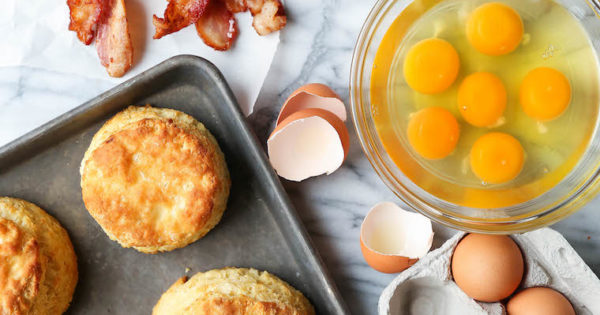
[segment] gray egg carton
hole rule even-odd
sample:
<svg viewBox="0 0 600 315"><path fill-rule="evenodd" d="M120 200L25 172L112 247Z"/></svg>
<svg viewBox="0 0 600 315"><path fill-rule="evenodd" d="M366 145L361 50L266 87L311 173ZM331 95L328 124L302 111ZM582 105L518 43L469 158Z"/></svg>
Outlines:
<svg viewBox="0 0 600 315"><path fill-rule="evenodd" d="M430 252L410 268L401 273L385 288L380 297L378 307L379 315L443 314L445 315L506 314L503 303L485 303L477 302L466 295L453 281L450 269L452 253L455 247L466 233L460 232L447 241L439 248ZM553 288L564 294L572 303L578 315L600 314L600 280L583 261L561 234L549 228L545 228L535 231L511 236L522 250L525 260L525 275L519 289L538 286L544 286Z"/></svg>

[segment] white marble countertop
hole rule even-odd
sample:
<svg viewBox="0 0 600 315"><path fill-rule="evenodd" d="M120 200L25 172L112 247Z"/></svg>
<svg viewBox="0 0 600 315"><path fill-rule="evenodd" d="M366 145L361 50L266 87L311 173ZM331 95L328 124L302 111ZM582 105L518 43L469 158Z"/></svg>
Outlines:
<svg viewBox="0 0 600 315"><path fill-rule="evenodd" d="M344 298L353 314L376 314L376 305L380 292L395 276L378 273L367 266L362 257L359 244L359 228L364 216L371 206L378 202L386 200L400 202L376 175L363 153L351 123L348 123L351 137L351 146L348 158L343 167L332 175L310 179L300 183L284 182L285 187ZM287 96L300 85L311 82L321 82L329 85L348 103L348 82L353 46L364 20L375 0L287 0L286 7L290 23L281 34L281 43L256 105L255 113L248 118L260 140L265 140L272 128L280 106ZM52 118L38 113L50 111L58 115L112 87L112 83L101 80L93 80L30 68L0 68L0 124L2 131L1 137L13 138L19 135L11 133L11 126L25 123L33 128ZM600 234L596 229L600 220L600 199L597 198L580 211L552 227L564 235L596 274L600 274ZM455 231L435 225L436 235L434 246L438 246Z"/></svg>

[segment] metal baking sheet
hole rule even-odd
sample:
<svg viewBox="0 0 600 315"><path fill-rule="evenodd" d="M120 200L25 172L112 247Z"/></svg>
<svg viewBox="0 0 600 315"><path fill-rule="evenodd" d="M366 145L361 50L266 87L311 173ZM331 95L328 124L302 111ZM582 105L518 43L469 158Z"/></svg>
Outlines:
<svg viewBox="0 0 600 315"><path fill-rule="evenodd" d="M227 266L250 267L268 271L280 277L304 293L314 305L318 314L348 314L343 302L318 255L311 245L306 232L252 132L247 125L225 80L216 68L206 60L191 56L179 56L168 60L67 113L0 149L0 195L18 197L35 203L57 218L68 231L77 253L80 278L68 314L149 314L161 294L180 277L198 272ZM140 253L132 249L125 249L109 239L85 209L81 197L79 166L84 153L94 134L108 118L131 104L173 108L192 115L206 126L215 136L225 154L232 179L232 187L227 209L221 222L204 238L182 249L154 255Z"/></svg>

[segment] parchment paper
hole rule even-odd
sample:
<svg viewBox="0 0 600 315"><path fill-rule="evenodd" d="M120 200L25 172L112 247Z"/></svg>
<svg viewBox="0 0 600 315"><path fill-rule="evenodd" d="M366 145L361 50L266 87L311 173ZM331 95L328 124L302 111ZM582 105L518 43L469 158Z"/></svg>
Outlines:
<svg viewBox="0 0 600 315"><path fill-rule="evenodd" d="M134 67L122 78L110 78L100 63L93 43L87 46L77 40L75 32L68 31L69 11L65 0L2 0L3 7L0 11L0 66L15 66L24 65L59 72L76 74L91 78L107 80L118 84L170 57L181 54L190 54L204 57L216 65L224 75L231 87L241 107L243 113L250 114L269 68L279 41L279 32L260 37L251 26L252 18L249 13L236 14L240 33L235 45L228 52L218 52L205 45L199 37L193 25L158 40L153 40L154 28L152 24L152 13L162 17L167 4L166 0L125 0L127 10L130 32L134 47Z"/></svg>

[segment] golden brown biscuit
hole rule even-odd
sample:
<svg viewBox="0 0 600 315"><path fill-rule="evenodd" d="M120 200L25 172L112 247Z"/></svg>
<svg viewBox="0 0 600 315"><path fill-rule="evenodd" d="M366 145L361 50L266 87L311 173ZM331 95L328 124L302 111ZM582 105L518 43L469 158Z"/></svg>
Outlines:
<svg viewBox="0 0 600 315"><path fill-rule="evenodd" d="M274 315L311 315L316 313L309 301L298 291L282 280L265 271L261 272L254 269L238 268L225 268L218 270L213 270L197 274L188 280L182 278L175 282L161 297L153 310L153 315L177 314L182 315L227 315L231 314Z"/></svg>
<svg viewBox="0 0 600 315"><path fill-rule="evenodd" d="M147 254L171 250L185 246L201 238L219 222L225 209L230 187L230 179L224 157L215 139L205 127L191 116L175 110L131 106L111 119L97 132L84 156L80 169L82 194L86 208L112 240L116 240L124 247L132 247Z"/></svg>
<svg viewBox="0 0 600 315"><path fill-rule="evenodd" d="M78 278L77 261L71 242L67 233L56 220L34 204L14 198L2 197L0 201L0 314L4 315L39 314L62 314L69 306Z"/></svg>

